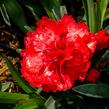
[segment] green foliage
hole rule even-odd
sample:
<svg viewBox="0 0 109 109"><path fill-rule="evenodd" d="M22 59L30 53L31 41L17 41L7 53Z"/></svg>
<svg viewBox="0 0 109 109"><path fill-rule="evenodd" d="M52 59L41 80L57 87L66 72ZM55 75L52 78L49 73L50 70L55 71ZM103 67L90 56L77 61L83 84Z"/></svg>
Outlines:
<svg viewBox="0 0 109 109"><path fill-rule="evenodd" d="M16 69L12 63L7 57L2 55L11 73L13 78L17 83L24 91L27 94L17 93L11 93L5 92L8 88L10 84L10 82L1 83L0 86L0 103L15 105L14 109L74 109L98 109L96 108L102 109L106 109L109 107L108 106L101 103L100 104L100 105L96 104L96 102L92 100L92 101L88 103L87 99L91 99L93 98L94 100L99 99L109 99L109 84L85 84L77 86L76 86L71 90L60 92L62 93L58 92L56 94L52 93L46 93L38 89L31 87L22 77L20 73ZM57 20L61 18L67 11L64 1L60 0L42 0L38 1L28 0L1 0L0 3L0 11L4 21L9 27L14 22L19 28L22 32L33 31L33 29L32 28L28 26L28 20L31 21L32 16L35 21L39 21L41 17L45 15L49 17L50 18ZM95 33L102 29L104 21L108 20L109 18L109 9L107 8L109 0L97 0L99 1L91 0L82 0L85 13L86 22L87 22L90 31ZM109 50L106 50L102 56L101 55L101 60L99 60L100 62L105 59L105 60L109 60ZM106 71L104 67L104 69L107 73L105 74L109 74L109 65L106 65ZM31 15L29 16L30 18L24 14L26 14L25 11L30 11ZM109 32L109 26L105 25L108 27L104 28ZM69 0L67 1L73 4L73 0ZM16 49L17 52L20 52L21 49ZM86 98L86 102L84 99ZM26 16L27 18L24 17Z"/></svg>
<svg viewBox="0 0 109 109"><path fill-rule="evenodd" d="M88 24L89 28L90 31L95 33L99 31L99 30L103 28L103 22L105 18L107 6L108 4L108 0L100 0L96 2L93 1L95 0L82 0L83 2L83 4L85 12L87 24Z"/></svg>
<svg viewBox="0 0 109 109"><path fill-rule="evenodd" d="M37 109L38 108L37 101L36 103L35 99L29 99L31 100L27 100L20 103L16 105L17 106L13 108L15 109Z"/></svg>
<svg viewBox="0 0 109 109"><path fill-rule="evenodd" d="M104 29L107 30L108 34L109 32L109 25Z"/></svg>
<svg viewBox="0 0 109 109"><path fill-rule="evenodd" d="M77 92L81 94L89 97L100 98L109 98L109 85L107 84L82 84L84 85L80 85L73 88L73 91Z"/></svg>
<svg viewBox="0 0 109 109"><path fill-rule="evenodd" d="M32 98L25 100L20 100L17 104L16 102L16 107L15 105L14 109L38 109L42 107L43 107L45 100L38 97L36 98L32 97L34 98Z"/></svg>
<svg viewBox="0 0 109 109"><path fill-rule="evenodd" d="M11 104L15 104L17 105L13 108L16 109L35 109L43 106L45 101L45 100L37 96L38 97L35 97L31 98L30 95L17 93L12 93L4 92L0 92L0 103Z"/></svg>
<svg viewBox="0 0 109 109"><path fill-rule="evenodd" d="M30 95L25 94L9 93L5 92L3 93L1 92L0 94L0 103L13 103L13 104L17 102L18 102L16 105L15 109L26 109L24 108L29 109L35 109L39 107L37 106L43 106L45 101L45 99L41 96L37 94L33 88L29 86L26 82L21 76L20 74L13 65L9 59L5 56L1 55L5 60L6 63L13 77L18 84L25 92L29 94ZM8 87L6 83L4 87L3 85L1 88L2 89L1 91L2 91L6 90L7 86ZM22 101L23 99L23 103Z"/></svg>
<svg viewBox="0 0 109 109"><path fill-rule="evenodd" d="M6 10L8 14L14 23L24 32L26 32L25 28L23 27L26 25L28 25L24 15L24 13L21 7L17 1L15 0L3 0L2 5L3 3L6 8Z"/></svg>
<svg viewBox="0 0 109 109"><path fill-rule="evenodd" d="M3 82L5 83L1 83L0 86L0 91L4 92L5 91L9 88L10 84L10 82Z"/></svg>
<svg viewBox="0 0 109 109"><path fill-rule="evenodd" d="M25 33L25 32L29 31L24 27L27 27L28 25L28 23L25 17L24 10L23 10L21 5L19 5L21 4L27 8L28 10L26 11L30 10L30 12L31 12L33 16L36 21L40 20L40 16L41 18L44 13L44 8L47 14L50 18L58 20L59 19L66 13L67 13L66 7L61 5L61 0L41 0L39 4L35 3L31 1L25 0L3 0L1 1L0 2L0 11L4 20L7 25L11 26L12 21L11 23L10 19L18 26L21 31ZM20 4L18 3L20 2ZM43 4L43 8L42 6Z"/></svg>
<svg viewBox="0 0 109 109"><path fill-rule="evenodd" d="M55 106L56 100L54 100L54 99L51 95L46 101L44 105L46 109L55 109Z"/></svg>
<svg viewBox="0 0 109 109"><path fill-rule="evenodd" d="M99 2L97 4L97 16L96 20L97 24L96 23L97 27L97 31L98 31L102 28L105 14L106 13L106 9L108 4L108 0L99 0Z"/></svg>
<svg viewBox="0 0 109 109"><path fill-rule="evenodd" d="M44 11L43 7L41 7L39 3L35 3L31 1L25 0L18 0L23 6L28 8L31 12L36 21L40 20L40 15L41 17L44 13Z"/></svg>
<svg viewBox="0 0 109 109"><path fill-rule="evenodd" d="M14 104L18 102L20 100L25 100L29 99L29 95L25 94L13 93L4 92L0 92L0 103L4 103L8 104L6 103Z"/></svg>
<svg viewBox="0 0 109 109"><path fill-rule="evenodd" d="M33 88L29 86L26 82L21 76L20 74L15 68L11 62L7 57L2 55L3 59L4 58L7 65L13 77L22 89L27 93L33 93L35 91L32 89Z"/></svg>
<svg viewBox="0 0 109 109"><path fill-rule="evenodd" d="M5 22L8 26L11 26L10 20L8 14L6 10L6 8L3 2L0 2L0 11L3 18Z"/></svg>
<svg viewBox="0 0 109 109"><path fill-rule="evenodd" d="M88 25L89 25L89 30L93 32L96 32L95 19L95 13L94 4L93 0L83 0L83 4L86 16L86 20Z"/></svg>
<svg viewBox="0 0 109 109"><path fill-rule="evenodd" d="M109 19L109 8L107 8L105 12L104 19L104 21Z"/></svg>
<svg viewBox="0 0 109 109"><path fill-rule="evenodd" d="M67 13L65 6L61 6L60 0L41 0L41 2L48 15L50 18L58 20L59 19L63 16L63 14ZM62 11L62 9L63 9L63 10Z"/></svg>

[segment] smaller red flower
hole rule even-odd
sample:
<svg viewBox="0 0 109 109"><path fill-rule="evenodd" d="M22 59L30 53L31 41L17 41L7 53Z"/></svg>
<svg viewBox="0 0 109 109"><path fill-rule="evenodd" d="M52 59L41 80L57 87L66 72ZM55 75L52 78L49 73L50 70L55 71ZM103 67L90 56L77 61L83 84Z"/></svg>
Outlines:
<svg viewBox="0 0 109 109"><path fill-rule="evenodd" d="M100 72L93 68L91 68L89 72L88 72L86 76L85 81L94 83L98 80L100 76Z"/></svg>
<svg viewBox="0 0 109 109"><path fill-rule="evenodd" d="M105 48L109 47L109 35L106 30L101 30L101 31L95 34L95 38L97 39L98 44L97 45L97 49L100 50L104 49Z"/></svg>

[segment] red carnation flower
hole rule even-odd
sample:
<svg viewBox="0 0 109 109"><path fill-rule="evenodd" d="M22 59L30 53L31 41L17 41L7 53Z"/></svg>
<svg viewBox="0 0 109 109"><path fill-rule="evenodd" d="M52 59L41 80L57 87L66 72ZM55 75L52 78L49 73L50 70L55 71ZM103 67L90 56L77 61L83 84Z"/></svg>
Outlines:
<svg viewBox="0 0 109 109"><path fill-rule="evenodd" d="M95 38L97 39L97 49L100 50L104 49L105 48L109 47L109 35L106 30L101 30L101 31L95 34Z"/></svg>
<svg viewBox="0 0 109 109"><path fill-rule="evenodd" d="M100 72L93 68L91 68L89 72L88 72L86 77L85 80L85 81L95 83L98 79L100 76Z"/></svg>
<svg viewBox="0 0 109 109"><path fill-rule="evenodd" d="M60 91L70 89L74 84L76 80L80 80L83 81L90 66L90 59L95 51L96 47L96 41L92 33L90 33L89 34L87 25L82 22L76 23L74 19L71 16L65 15L58 21L51 20L46 17L44 17L35 25L37 25L37 29L33 32L28 32L25 38L25 49L21 52L22 60L21 64L22 64L21 72L24 78L33 86L41 88L45 91L47 92L51 91L55 92L58 90Z"/></svg>

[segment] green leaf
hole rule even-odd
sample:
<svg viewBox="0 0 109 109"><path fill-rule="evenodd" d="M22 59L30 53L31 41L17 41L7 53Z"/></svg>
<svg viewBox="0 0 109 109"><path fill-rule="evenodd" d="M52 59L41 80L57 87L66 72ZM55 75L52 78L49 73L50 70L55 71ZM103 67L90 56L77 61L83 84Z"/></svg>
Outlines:
<svg viewBox="0 0 109 109"><path fill-rule="evenodd" d="M55 106L55 102L56 102L52 96L50 96L47 100L44 105L46 109L56 109Z"/></svg>
<svg viewBox="0 0 109 109"><path fill-rule="evenodd" d="M109 60L109 51L108 48L102 56L100 60L105 60L103 59Z"/></svg>
<svg viewBox="0 0 109 109"><path fill-rule="evenodd" d="M27 26L24 26L27 31L33 32L34 31L31 27Z"/></svg>
<svg viewBox="0 0 109 109"><path fill-rule="evenodd" d="M109 32L109 25L104 29L107 30L108 34Z"/></svg>
<svg viewBox="0 0 109 109"><path fill-rule="evenodd" d="M84 17L86 18L83 18L87 20L86 21L89 27L89 21L88 10L87 1L83 0L82 1L85 13Z"/></svg>
<svg viewBox="0 0 109 109"><path fill-rule="evenodd" d="M53 19L57 19L55 18L60 17L58 16L59 10L59 4L58 0L41 0L41 2L49 17ZM58 12L56 12L54 11L53 13L54 7L56 9L57 7ZM54 16L54 14L55 14L55 15Z"/></svg>
<svg viewBox="0 0 109 109"><path fill-rule="evenodd" d="M103 23L106 10L106 9L108 5L108 0L99 0L97 4L97 16L96 21L97 19L97 26L98 32L101 28L102 30L102 27Z"/></svg>
<svg viewBox="0 0 109 109"><path fill-rule="evenodd" d="M109 8L107 8L104 16L104 21L109 19Z"/></svg>
<svg viewBox="0 0 109 109"><path fill-rule="evenodd" d="M24 15L24 13L21 7L17 1L18 0L3 0L4 2L4 4L10 17L15 24L24 32L27 32L24 27L26 25L28 25Z"/></svg>
<svg viewBox="0 0 109 109"><path fill-rule="evenodd" d="M59 0L41 0L41 2L48 15L50 18L58 20L59 19L66 13L66 9L65 6L61 6L60 2L61 4L61 1ZM61 10L64 9L63 11Z"/></svg>
<svg viewBox="0 0 109 109"><path fill-rule="evenodd" d="M89 97L100 98L109 98L109 85L107 84L82 84L84 85L77 86L72 89L72 90L81 94Z"/></svg>
<svg viewBox="0 0 109 109"><path fill-rule="evenodd" d="M0 92L0 103L7 103L14 104L20 100L25 100L29 99L29 95L25 94L12 93L4 92Z"/></svg>
<svg viewBox="0 0 109 109"><path fill-rule="evenodd" d="M34 8L28 5L25 6L30 10L34 17L36 21L39 21L41 19L39 17L35 12Z"/></svg>
<svg viewBox="0 0 109 109"><path fill-rule="evenodd" d="M35 2L24 0L18 0L20 3L26 7L28 6L32 8L34 10L35 14L37 14L39 16L43 16L45 12L45 11L42 6L41 3L37 2Z"/></svg>
<svg viewBox="0 0 109 109"><path fill-rule="evenodd" d="M21 76L19 72L17 71L12 63L7 57L2 55L3 59L4 58L7 65L13 77L20 87L27 93L32 93L35 91L32 89L33 88L29 86L26 82Z"/></svg>
<svg viewBox="0 0 109 109"><path fill-rule="evenodd" d="M3 18L3 19L8 26L11 26L10 20L5 6L3 2L0 2L0 11Z"/></svg>
<svg viewBox="0 0 109 109"><path fill-rule="evenodd" d="M45 103L45 99L38 96L39 95L34 94L30 94L30 99L24 101L22 100L21 102L21 99L19 103L18 101L18 103L14 109L33 109L40 108L41 109L41 108L44 104Z"/></svg>
<svg viewBox="0 0 109 109"><path fill-rule="evenodd" d="M16 105L17 106L13 109L37 109L38 107L38 105L36 101L34 100L36 99L30 99L28 100L27 100Z"/></svg>
<svg viewBox="0 0 109 109"><path fill-rule="evenodd" d="M89 30L92 32L96 32L95 19L95 15L94 2L93 0L82 0L84 9L85 10L86 20L89 27Z"/></svg>
<svg viewBox="0 0 109 109"><path fill-rule="evenodd" d="M60 13L62 17L64 14L67 14L67 11L65 6L60 6Z"/></svg>
<svg viewBox="0 0 109 109"><path fill-rule="evenodd" d="M43 14L43 12L44 8L42 11L42 7L37 3L31 1L23 0L19 0L19 2L30 10L32 14L36 21L39 21L40 19L39 15L40 16L44 15Z"/></svg>
<svg viewBox="0 0 109 109"><path fill-rule="evenodd" d="M10 82L3 82L5 83L1 83L0 86L0 91L4 92L5 91L9 88L10 84Z"/></svg>

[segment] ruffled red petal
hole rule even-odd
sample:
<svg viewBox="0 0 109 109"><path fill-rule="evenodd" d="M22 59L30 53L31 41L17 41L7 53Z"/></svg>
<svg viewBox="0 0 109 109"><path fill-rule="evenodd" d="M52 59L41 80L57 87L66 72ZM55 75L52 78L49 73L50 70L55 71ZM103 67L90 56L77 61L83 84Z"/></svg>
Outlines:
<svg viewBox="0 0 109 109"><path fill-rule="evenodd" d="M99 32L95 34L95 37L97 41L97 49L98 51L103 49L109 47L109 34L105 31L107 30L103 30L99 31Z"/></svg>
<svg viewBox="0 0 109 109"><path fill-rule="evenodd" d="M89 72L88 72L86 77L85 80L85 81L94 83L98 80L100 76L100 72L93 68L91 68Z"/></svg>

